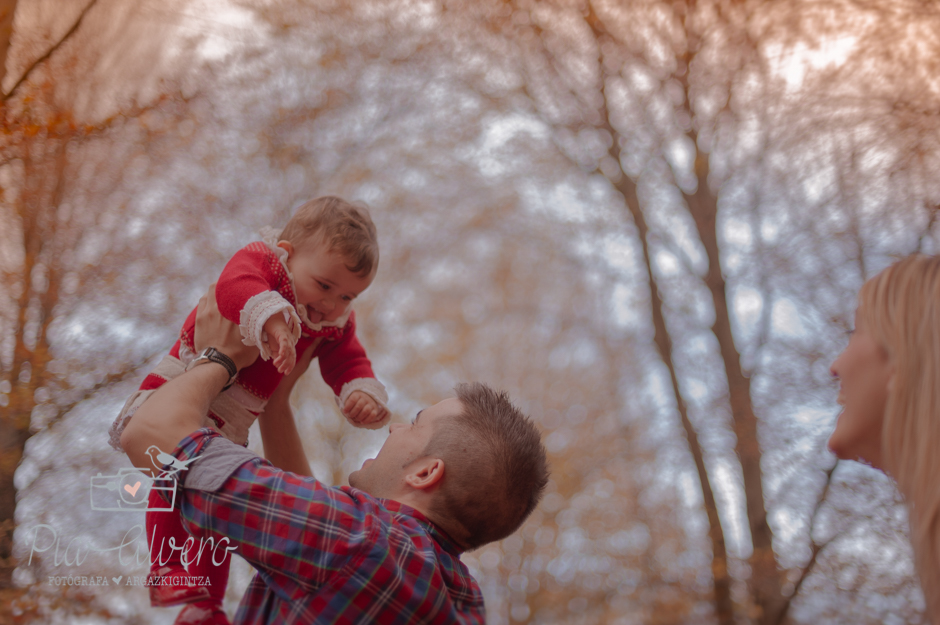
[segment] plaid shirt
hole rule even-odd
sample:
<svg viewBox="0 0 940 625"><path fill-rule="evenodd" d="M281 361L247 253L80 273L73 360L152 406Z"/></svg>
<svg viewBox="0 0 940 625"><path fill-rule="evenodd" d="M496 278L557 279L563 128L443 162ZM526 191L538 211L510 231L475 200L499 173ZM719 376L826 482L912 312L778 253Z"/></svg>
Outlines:
<svg viewBox="0 0 940 625"><path fill-rule="evenodd" d="M393 500L378 499L352 487L327 487L316 480L276 469L268 462L208 429L202 429L185 438L173 454L182 461L201 456L179 475L186 480L176 492L186 529L197 539L211 537L218 541L228 537L229 545L258 570L236 612L235 623L373 623L384 625L419 623L483 623L486 617L480 588L459 559L460 549L420 512ZM208 547L202 557L212 556Z"/></svg>

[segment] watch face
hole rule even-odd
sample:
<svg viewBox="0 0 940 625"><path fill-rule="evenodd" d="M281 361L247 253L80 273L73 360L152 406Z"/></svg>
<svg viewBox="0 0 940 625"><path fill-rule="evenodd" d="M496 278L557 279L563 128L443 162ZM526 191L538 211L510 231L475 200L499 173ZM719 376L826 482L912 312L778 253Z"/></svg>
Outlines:
<svg viewBox="0 0 940 625"><path fill-rule="evenodd" d="M200 352L186 365L185 370L187 371L192 368L203 362L209 361L209 357L207 351L212 348L207 348Z"/></svg>

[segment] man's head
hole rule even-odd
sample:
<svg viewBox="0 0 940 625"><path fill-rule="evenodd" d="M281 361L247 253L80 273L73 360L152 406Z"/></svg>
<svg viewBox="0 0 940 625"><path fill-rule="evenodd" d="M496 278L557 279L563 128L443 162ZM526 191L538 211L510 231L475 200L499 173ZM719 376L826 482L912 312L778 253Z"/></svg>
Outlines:
<svg viewBox="0 0 940 625"><path fill-rule="evenodd" d="M387 441L375 459L367 460L361 469L350 475L349 484L375 496L397 500L419 509L466 548L475 548L507 536L517 529L537 505L548 479L547 459L540 435L534 424L513 405L505 393L495 391L483 384L458 384L456 398L445 400L418 413L411 425L393 424Z"/></svg>

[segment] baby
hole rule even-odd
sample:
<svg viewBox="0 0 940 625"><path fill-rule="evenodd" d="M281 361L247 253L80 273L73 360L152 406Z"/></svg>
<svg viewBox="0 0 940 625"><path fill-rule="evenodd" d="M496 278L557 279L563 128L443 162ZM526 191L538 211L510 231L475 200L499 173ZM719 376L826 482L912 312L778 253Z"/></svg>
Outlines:
<svg viewBox="0 0 940 625"><path fill-rule="evenodd" d="M312 347L324 380L331 386L344 416L355 426L375 429L389 422L385 387L375 379L370 362L355 333L355 316L349 304L371 284L378 265L378 247L375 229L367 210L332 196L313 200L300 207L279 235L272 229L262 230L262 242L254 242L237 252L224 268L216 286L216 299L221 315L239 324L245 344L259 346L260 358L240 372L212 404L205 423L236 443L247 445L248 428L261 413L283 377L292 370L298 354ZM176 511L147 511L147 532L151 553L151 578L158 579L202 576L210 581L208 587L177 583L150 585L150 600L155 607L190 603L177 618L177 623L229 623L220 607L228 577L229 560L216 567L205 557L184 569L180 551L169 548L171 539L179 547L188 536ZM180 339L128 400L109 432L111 445L120 450L120 434L139 406L161 385L204 359L217 357L208 349L198 355L194 353L195 309L184 323ZM149 508L162 508L161 501L154 491ZM265 441L265 447L277 446L284 441Z"/></svg>

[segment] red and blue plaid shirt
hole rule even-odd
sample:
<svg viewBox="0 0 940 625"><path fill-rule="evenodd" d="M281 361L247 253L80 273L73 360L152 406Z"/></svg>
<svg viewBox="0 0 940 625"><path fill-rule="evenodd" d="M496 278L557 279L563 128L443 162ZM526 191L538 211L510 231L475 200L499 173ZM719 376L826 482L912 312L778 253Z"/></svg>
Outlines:
<svg viewBox="0 0 940 625"><path fill-rule="evenodd" d="M210 537L219 542L225 538L257 571L236 613L235 623L371 623L391 625L418 623L483 623L486 617L480 588L459 559L460 548L421 513L394 500L378 499L352 487L327 487L314 479L283 471L210 430L202 429L183 440L173 454L181 460L200 457L181 473L177 498L187 530L197 539Z"/></svg>

